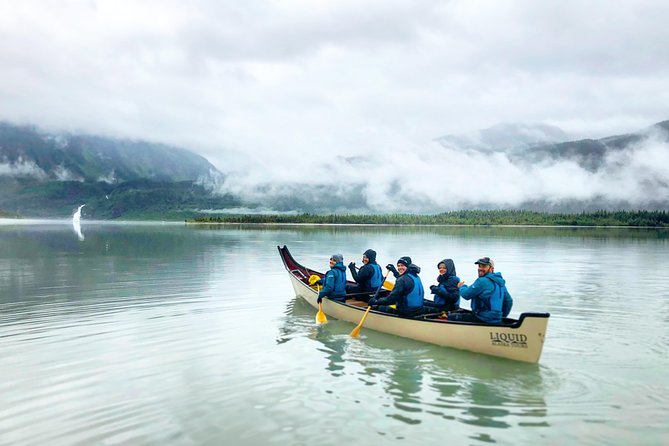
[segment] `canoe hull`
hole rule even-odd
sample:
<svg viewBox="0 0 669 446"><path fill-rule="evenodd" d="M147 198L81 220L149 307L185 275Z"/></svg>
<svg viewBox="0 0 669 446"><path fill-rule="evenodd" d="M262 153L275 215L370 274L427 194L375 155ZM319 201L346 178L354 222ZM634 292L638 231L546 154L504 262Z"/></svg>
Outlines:
<svg viewBox="0 0 669 446"><path fill-rule="evenodd" d="M531 363L538 363L542 351L549 317L548 313L524 313L515 323L502 325L475 324L462 322L454 322L438 319L410 319L375 311L370 311L364 323L364 329L370 329L433 344ZM300 297L317 309L317 290L307 284L304 278L313 272L296 263L285 246L278 250L286 249L282 256L290 277L296 296ZM366 307L336 302L325 298L322 303L323 311L329 316L356 324L360 322Z"/></svg>

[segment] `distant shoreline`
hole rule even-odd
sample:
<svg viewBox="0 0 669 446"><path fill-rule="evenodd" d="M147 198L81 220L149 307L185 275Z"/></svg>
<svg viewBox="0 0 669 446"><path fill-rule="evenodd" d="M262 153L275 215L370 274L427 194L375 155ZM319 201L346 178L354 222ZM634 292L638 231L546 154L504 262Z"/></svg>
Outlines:
<svg viewBox="0 0 669 446"><path fill-rule="evenodd" d="M497 210L491 211L469 210L467 211L454 211L432 215L420 214L383 214L373 215L333 214L323 215L306 213L297 215L251 214L199 217L184 221L191 224L292 224L341 226L345 225L366 226L477 226L481 227L492 226L525 227L583 227L664 228L669 227L669 211L599 211L588 213L557 214L528 211L513 211Z"/></svg>
<svg viewBox="0 0 669 446"><path fill-rule="evenodd" d="M198 215L192 212L182 217L151 214L144 216L135 214L129 219L119 219L101 220L93 217L84 221L111 222L151 222L222 225L226 224L327 226L390 227L396 226L411 227L541 227L574 228L584 227L593 228L669 228L669 211L603 211L576 213L546 213L530 211L516 211L496 210L490 211L469 210L465 211L454 211L437 214L296 214L235 214L208 216ZM10 221L19 222L29 220L42 220L37 217L26 217L0 210L0 218L6 223ZM68 221L71 217L57 218Z"/></svg>
<svg viewBox="0 0 669 446"><path fill-rule="evenodd" d="M473 227L478 228L563 228L590 228L594 229L598 228L625 229L669 229L669 226L629 226L607 225L534 225L512 224L492 224L488 225L468 224L374 224L330 223L289 223L283 222L279 223L265 222L211 222L187 220L183 223L191 225L244 225L267 226L307 226L330 227L408 227L441 228L454 227L469 228ZM125 222L132 222L130 219Z"/></svg>

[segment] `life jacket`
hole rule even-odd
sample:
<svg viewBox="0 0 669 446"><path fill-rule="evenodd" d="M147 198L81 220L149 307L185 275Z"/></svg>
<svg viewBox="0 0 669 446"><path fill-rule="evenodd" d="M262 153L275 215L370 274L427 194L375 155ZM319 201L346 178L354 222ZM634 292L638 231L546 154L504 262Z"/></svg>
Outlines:
<svg viewBox="0 0 669 446"><path fill-rule="evenodd" d="M346 277L345 273L338 269L334 268L332 270L334 277L334 284L333 297L338 297L346 295Z"/></svg>
<svg viewBox="0 0 669 446"><path fill-rule="evenodd" d="M383 277L381 267L376 263L375 263L371 265L374 271L374 272L370 280L370 287L374 290L375 290L380 287L383 282Z"/></svg>
<svg viewBox="0 0 669 446"><path fill-rule="evenodd" d="M407 294L405 298L407 307L410 308L420 307L423 305L424 295L424 289L420 278L412 274L409 274L409 277L413 280L414 286L411 292Z"/></svg>
<svg viewBox="0 0 669 446"><path fill-rule="evenodd" d="M491 277L484 276L492 282L493 286L492 290L485 296L481 295L479 299L472 299L472 310L477 317L482 320L489 323L499 323L503 315L503 308L505 287L497 282Z"/></svg>

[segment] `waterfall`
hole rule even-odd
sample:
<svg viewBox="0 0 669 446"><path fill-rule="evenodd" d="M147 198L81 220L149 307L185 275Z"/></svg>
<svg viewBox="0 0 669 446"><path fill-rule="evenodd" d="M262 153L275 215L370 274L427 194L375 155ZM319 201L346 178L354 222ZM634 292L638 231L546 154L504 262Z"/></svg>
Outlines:
<svg viewBox="0 0 669 446"><path fill-rule="evenodd" d="M80 223L81 217L81 211L85 204L83 204L78 207L77 211L73 214L72 218L73 228L78 237L79 240L82 241L84 240L84 237L81 231L81 227Z"/></svg>

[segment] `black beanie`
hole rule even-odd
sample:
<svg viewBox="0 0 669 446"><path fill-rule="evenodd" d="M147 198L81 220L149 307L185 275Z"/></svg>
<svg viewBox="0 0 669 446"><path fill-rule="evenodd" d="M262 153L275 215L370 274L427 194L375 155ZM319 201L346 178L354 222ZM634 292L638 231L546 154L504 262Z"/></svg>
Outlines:
<svg viewBox="0 0 669 446"><path fill-rule="evenodd" d="M397 262L397 264L404 264L405 266L409 266L412 262L411 258L408 256L402 256L404 257L400 257L400 258Z"/></svg>

